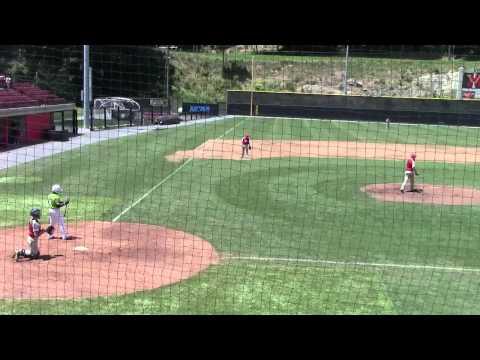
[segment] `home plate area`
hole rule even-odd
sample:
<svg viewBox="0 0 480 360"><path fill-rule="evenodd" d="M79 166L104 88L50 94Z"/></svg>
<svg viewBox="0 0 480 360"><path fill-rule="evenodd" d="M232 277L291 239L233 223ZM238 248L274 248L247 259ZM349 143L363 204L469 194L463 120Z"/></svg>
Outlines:
<svg viewBox="0 0 480 360"><path fill-rule="evenodd" d="M35 260L25 259L16 262L11 257L13 250L26 247L26 227L0 229L0 240L4 245L0 250L0 278L3 282L0 286L0 299L68 299L118 295L156 288L184 280L194 275L220 260L216 251L207 241L195 236L181 231L153 225L93 221L69 224L69 233L73 234L72 240L48 240L45 234L40 239L40 258Z"/></svg>

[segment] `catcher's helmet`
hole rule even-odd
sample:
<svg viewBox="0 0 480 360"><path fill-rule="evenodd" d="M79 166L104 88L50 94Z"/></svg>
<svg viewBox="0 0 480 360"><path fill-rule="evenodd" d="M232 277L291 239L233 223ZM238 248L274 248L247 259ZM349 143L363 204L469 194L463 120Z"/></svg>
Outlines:
<svg viewBox="0 0 480 360"><path fill-rule="evenodd" d="M63 190L59 184L56 184L52 186L52 192L57 193L62 193L63 191Z"/></svg>
<svg viewBox="0 0 480 360"><path fill-rule="evenodd" d="M40 217L41 215L41 210L38 208L32 208L30 212L30 215L36 217Z"/></svg>

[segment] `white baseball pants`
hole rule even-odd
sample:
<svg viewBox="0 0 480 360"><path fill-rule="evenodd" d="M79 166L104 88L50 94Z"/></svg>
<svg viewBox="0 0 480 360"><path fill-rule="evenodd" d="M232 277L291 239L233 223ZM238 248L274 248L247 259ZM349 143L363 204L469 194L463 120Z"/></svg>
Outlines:
<svg viewBox="0 0 480 360"><path fill-rule="evenodd" d="M31 238L30 235L27 239L27 242L28 246L26 250L25 248L25 255L28 256L36 256L39 254L38 237L37 239Z"/></svg>
<svg viewBox="0 0 480 360"><path fill-rule="evenodd" d="M57 209L50 209L49 212L49 224L53 226L54 226L58 225L63 239L66 240L67 236L67 232L66 227L64 222L64 218L59 208L55 208Z"/></svg>
<svg viewBox="0 0 480 360"><path fill-rule="evenodd" d="M404 190L406 185L408 181L410 181L411 189L412 192L414 189L414 176L413 172L409 171L406 171L405 174L404 180L402 184L400 189L403 190Z"/></svg>

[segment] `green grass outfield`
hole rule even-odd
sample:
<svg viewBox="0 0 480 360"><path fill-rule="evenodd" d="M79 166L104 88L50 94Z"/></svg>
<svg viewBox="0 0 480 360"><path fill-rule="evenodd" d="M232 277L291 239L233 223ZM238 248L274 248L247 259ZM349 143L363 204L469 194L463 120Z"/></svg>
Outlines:
<svg viewBox="0 0 480 360"><path fill-rule="evenodd" d="M404 161L300 158L264 159L252 161L200 160L172 164L164 156L179 150L192 149L209 139L221 137L240 139L245 128L257 139L346 140L400 143L475 146L479 145L480 129L460 127L393 124L388 131L383 124L289 119L236 118L213 123L155 131L141 135L106 141L12 168L0 173L7 181L0 181L0 226L24 225L27 210L34 205L46 208L46 197L53 182L61 183L72 200L68 217L69 221L97 220L110 221L158 183L165 181L144 200L123 215L118 221L157 224L190 232L207 240L222 254L233 257L183 282L158 289L121 296L69 301L0 301L0 313L11 314L276 314L433 314L480 313L480 222L480 206L447 206L377 202L358 190L361 186L372 183L401 182ZM421 182L462 186L478 186L479 165L428 163L418 159Z"/></svg>

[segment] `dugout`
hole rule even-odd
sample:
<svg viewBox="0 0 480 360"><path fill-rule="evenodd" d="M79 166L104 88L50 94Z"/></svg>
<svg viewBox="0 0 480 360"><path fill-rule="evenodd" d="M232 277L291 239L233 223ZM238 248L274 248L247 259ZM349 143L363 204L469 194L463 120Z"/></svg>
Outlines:
<svg viewBox="0 0 480 360"><path fill-rule="evenodd" d="M388 117L394 122L414 123L480 126L480 102L472 100L459 100L408 98L378 97L310 94L301 93L246 91L228 90L227 95L227 115L250 115L280 117L291 117L329 119L336 119L368 121L383 121Z"/></svg>
<svg viewBox="0 0 480 360"><path fill-rule="evenodd" d="M62 104L58 105L47 105L27 107L7 108L0 109L0 148L5 149L15 146L27 145L51 140L62 141L66 141L71 136L78 135L78 128L75 104Z"/></svg>

